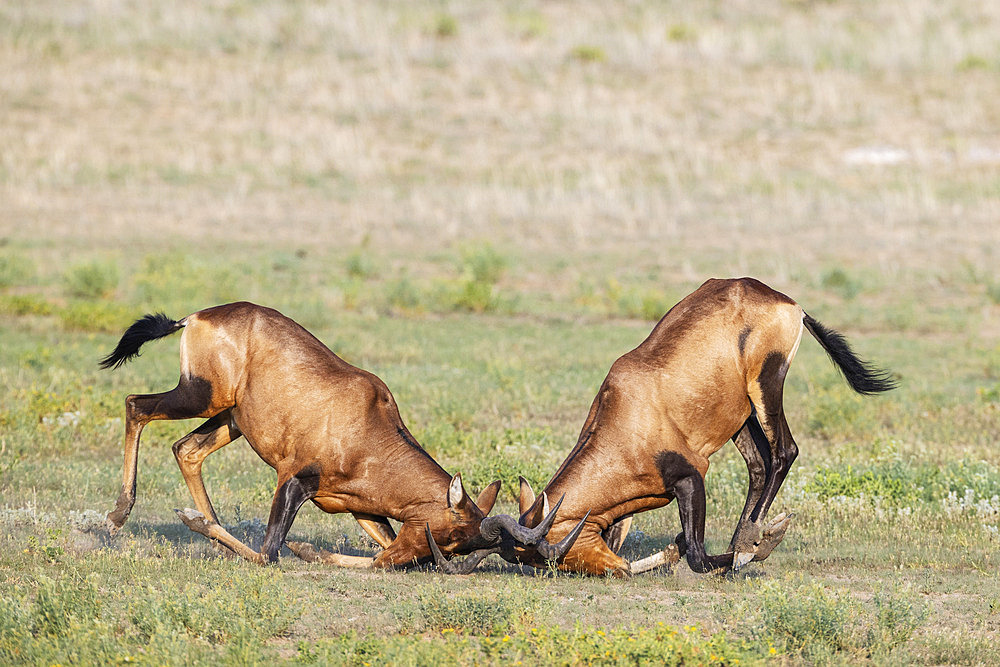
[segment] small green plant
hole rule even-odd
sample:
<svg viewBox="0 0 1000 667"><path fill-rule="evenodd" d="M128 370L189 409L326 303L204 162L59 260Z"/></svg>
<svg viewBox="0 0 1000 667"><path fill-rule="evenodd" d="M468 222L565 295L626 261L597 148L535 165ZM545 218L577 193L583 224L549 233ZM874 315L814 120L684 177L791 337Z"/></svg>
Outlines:
<svg viewBox="0 0 1000 667"><path fill-rule="evenodd" d="M916 499L916 489L909 471L899 464L895 464L891 467L875 470L858 470L849 465L844 468L819 468L806 485L806 490L817 494L822 501L834 496L856 497L860 496L885 498L897 503L905 503Z"/></svg>
<svg viewBox="0 0 1000 667"><path fill-rule="evenodd" d="M874 620L868 632L867 643L874 651L884 653L906 643L911 637L917 628L925 622L929 615L929 607L908 590L898 584L886 590L876 591L873 597L874 613Z"/></svg>
<svg viewBox="0 0 1000 667"><path fill-rule="evenodd" d="M986 58L980 55L975 54L971 54L966 56L956 64L955 68L958 72L981 71L987 71L1000 68L1000 63L992 63Z"/></svg>
<svg viewBox="0 0 1000 667"><path fill-rule="evenodd" d="M26 257L18 254L5 254L0 256L0 289L28 284L32 281L35 275L36 271L34 263Z"/></svg>
<svg viewBox="0 0 1000 667"><path fill-rule="evenodd" d="M119 285L119 275L117 264L109 261L99 261L95 260L70 267L63 275L63 283L66 293L73 298L97 300L107 298L113 295Z"/></svg>
<svg viewBox="0 0 1000 667"><path fill-rule="evenodd" d="M986 293L990 300L995 304L1000 304L1000 282L992 281L987 284L986 289Z"/></svg>
<svg viewBox="0 0 1000 667"><path fill-rule="evenodd" d="M499 453L517 445L513 443L527 440L533 443L542 443L547 447L556 447L552 433L546 430L531 429L507 430L499 434L487 434L481 438L489 443L493 443L497 454L477 457L462 467L463 477L470 488L479 490L498 478L502 481L501 492L504 496L514 500L519 496L519 477L524 477L537 492L553 473L551 467L535 459L525 460L519 457L515 459Z"/></svg>
<svg viewBox="0 0 1000 667"><path fill-rule="evenodd" d="M695 30L692 26L685 24L673 24L667 28L667 40L674 42L694 42L697 36Z"/></svg>
<svg viewBox="0 0 1000 667"><path fill-rule="evenodd" d="M842 268L838 267L828 270L823 273L820 278L820 283L823 288L837 293L845 299L850 300L855 298L862 289L861 283L856 279L852 277Z"/></svg>
<svg viewBox="0 0 1000 667"><path fill-rule="evenodd" d="M43 575L38 578L38 585L34 600L31 606L30 625L32 632L38 635L61 637L69 635L74 625L89 623L100 616L102 606L99 598L97 586L92 578L76 580L69 576L56 580Z"/></svg>
<svg viewBox="0 0 1000 667"><path fill-rule="evenodd" d="M762 646L766 643L770 647L769 652L803 656L810 661L843 660L846 654L886 654L907 641L927 617L928 608L910 593L897 586L876 592L870 605L854 598L845 590L825 587L815 582L806 582L801 576L764 582L751 591L746 598L734 604L726 613L738 619L748 634Z"/></svg>
<svg viewBox="0 0 1000 667"><path fill-rule="evenodd" d="M297 609L284 603L281 594L281 577L275 577L273 573L241 571L238 575L205 585L196 583L166 584L166 590L150 589L137 596L129 608L130 621L146 639L165 633L169 634L181 632L214 643L234 643L238 646L249 643L259 647L268 639L284 634L301 612Z"/></svg>
<svg viewBox="0 0 1000 667"><path fill-rule="evenodd" d="M53 563L60 561L65 554L65 550L59 543L61 539L62 533L61 529L49 529L45 538L40 539L35 535L28 535L28 551L41 556L48 562Z"/></svg>
<svg viewBox="0 0 1000 667"><path fill-rule="evenodd" d="M503 303L496 287L507 269L508 259L488 244L466 247L461 253L459 264L462 277L456 282L451 281L439 283L436 301L442 308L449 310L469 311L480 313L498 311Z"/></svg>
<svg viewBox="0 0 1000 667"><path fill-rule="evenodd" d="M136 299L145 308L169 311L176 310L187 312L210 305L225 303L246 296L247 275L240 279L232 268L209 261L197 262L187 255L176 252L147 255L133 281Z"/></svg>
<svg viewBox="0 0 1000 667"><path fill-rule="evenodd" d="M466 247L461 253L461 266L464 278L470 281L491 284L496 284L503 276L509 263L506 257L501 254L490 244Z"/></svg>
<svg viewBox="0 0 1000 667"><path fill-rule="evenodd" d="M604 63L607 59L607 55L604 49L598 46L582 44L576 46L572 49L570 54L573 59L587 63Z"/></svg>
<svg viewBox="0 0 1000 667"><path fill-rule="evenodd" d="M545 16L536 10L530 10L522 12L513 13L508 16L508 20L516 35L522 39L531 39L536 38L546 33L549 29Z"/></svg>
<svg viewBox="0 0 1000 667"><path fill-rule="evenodd" d="M391 311L410 312L419 311L422 307L422 295L420 290L406 274L389 282L385 288L385 297Z"/></svg>
<svg viewBox="0 0 1000 667"><path fill-rule="evenodd" d="M434 34L439 38L444 39L456 36L458 32L458 22L456 18L449 14L440 14L435 18L434 29Z"/></svg>
<svg viewBox="0 0 1000 667"><path fill-rule="evenodd" d="M368 280L374 278L378 272L378 267L376 262L372 256L362 247L349 254L345 262L345 266L348 276L355 279Z"/></svg>
<svg viewBox="0 0 1000 667"><path fill-rule="evenodd" d="M55 308L50 302L39 296L31 294L4 294L0 296L0 313L19 316L30 315L48 315L52 314Z"/></svg>
<svg viewBox="0 0 1000 667"><path fill-rule="evenodd" d="M111 333L117 333L123 330L135 316L135 310L119 303L102 301L80 301L71 303L57 311L58 317L65 329Z"/></svg>

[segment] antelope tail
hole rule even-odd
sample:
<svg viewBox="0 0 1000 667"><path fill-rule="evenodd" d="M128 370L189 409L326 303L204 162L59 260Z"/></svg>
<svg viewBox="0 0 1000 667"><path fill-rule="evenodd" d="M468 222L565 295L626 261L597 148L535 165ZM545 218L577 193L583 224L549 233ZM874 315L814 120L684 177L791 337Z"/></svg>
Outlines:
<svg viewBox="0 0 1000 667"><path fill-rule="evenodd" d="M891 390L898 386L889 371L879 368L861 359L855 354L844 336L835 330L826 327L818 321L804 313L803 324L813 337L817 340L840 370L853 390L860 394L870 395Z"/></svg>
<svg viewBox="0 0 1000 667"><path fill-rule="evenodd" d="M146 342L164 337L171 334L184 327L184 320L176 321L171 319L162 313L148 314L134 322L124 333L113 352L99 361L100 368L105 369L117 368L139 355L140 347Z"/></svg>

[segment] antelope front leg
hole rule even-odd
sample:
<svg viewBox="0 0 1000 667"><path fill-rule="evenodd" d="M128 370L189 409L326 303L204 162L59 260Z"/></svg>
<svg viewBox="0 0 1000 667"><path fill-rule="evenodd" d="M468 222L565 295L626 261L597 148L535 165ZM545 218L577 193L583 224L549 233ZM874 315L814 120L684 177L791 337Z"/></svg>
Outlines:
<svg viewBox="0 0 1000 667"><path fill-rule="evenodd" d="M672 486L672 492L677 501L683 532L677 539L679 552L685 552L689 567L695 572L704 573L715 571L726 571L732 568L735 555L731 552L718 555L708 555L705 550L704 535L706 507L704 480L701 474L696 471L677 480Z"/></svg>
<svg viewBox="0 0 1000 667"><path fill-rule="evenodd" d="M640 574L654 569L660 567L670 567L679 562L681 556L679 548L676 544L669 544L664 550L642 559L630 563L630 569L632 574Z"/></svg>
<svg viewBox="0 0 1000 667"><path fill-rule="evenodd" d="M199 511L189 508L175 511L181 521L191 530L224 545L240 556L252 562L263 565L268 562L264 555L255 551L230 534L227 530L215 521L207 517Z"/></svg>
<svg viewBox="0 0 1000 667"><path fill-rule="evenodd" d="M208 518L197 510L187 509L183 511L177 510L178 517L192 530L221 543L249 561L260 564L277 563L279 550L298 511L305 501L315 496L319 485L319 473L308 468L284 480L278 487L273 500L266 533L260 553L254 551L232 535L215 521ZM286 476L279 474L279 480Z"/></svg>
<svg viewBox="0 0 1000 667"><path fill-rule="evenodd" d="M308 562L321 563L350 568L379 568L390 569L412 565L430 556L429 548L413 539L412 531L405 523L399 534L375 557L354 556L334 553L305 542L289 542L285 545L298 557ZM366 524L361 520L377 518L370 515L358 515L360 524L367 529ZM376 531L380 538L385 539L381 531ZM382 525L379 521L373 522Z"/></svg>
<svg viewBox="0 0 1000 667"><path fill-rule="evenodd" d="M308 542L286 542L286 546L299 558L308 562L328 564L341 567L356 568L369 568L374 566L374 558L339 554L318 548ZM360 513L351 513L368 535L384 549L388 549L397 537L387 518L378 516Z"/></svg>
<svg viewBox="0 0 1000 667"><path fill-rule="evenodd" d="M371 557L353 556L333 553L316 547L308 542L286 542L286 546L299 558L308 562L329 564L341 567L356 568L372 568L375 560Z"/></svg>

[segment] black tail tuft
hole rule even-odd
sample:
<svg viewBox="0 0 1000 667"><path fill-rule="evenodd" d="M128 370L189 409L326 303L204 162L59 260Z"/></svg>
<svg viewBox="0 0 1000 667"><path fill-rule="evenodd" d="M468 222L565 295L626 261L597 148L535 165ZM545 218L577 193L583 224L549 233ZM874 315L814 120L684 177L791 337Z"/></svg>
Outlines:
<svg viewBox="0 0 1000 667"><path fill-rule="evenodd" d="M125 332L113 352L106 357L100 360L99 364L101 369L117 368L138 355L140 347L145 343L171 334L184 327L182 323L171 319L161 312L157 314L148 314L133 323Z"/></svg>
<svg viewBox="0 0 1000 667"><path fill-rule="evenodd" d="M822 346L842 373L854 391L864 395L870 395L895 389L897 384L888 371L878 368L859 358L853 351L844 336L835 330L828 328L805 313L802 321L811 334Z"/></svg>

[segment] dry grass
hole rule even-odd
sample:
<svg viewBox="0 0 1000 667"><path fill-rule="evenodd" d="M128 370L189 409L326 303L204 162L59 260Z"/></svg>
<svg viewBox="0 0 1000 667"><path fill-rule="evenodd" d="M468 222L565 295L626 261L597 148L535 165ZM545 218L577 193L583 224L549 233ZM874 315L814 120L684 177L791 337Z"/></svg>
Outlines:
<svg viewBox="0 0 1000 667"><path fill-rule="evenodd" d="M706 248L722 256L719 274L747 271L787 274L789 265L839 255L886 272L960 257L984 269L995 260L1000 153L995 124L1000 114L1000 58L994 49L1000 14L995 3L789 2L702 4L580 6L576 3L173 3L159 8L116 2L22 4L1 9L0 186L5 205L0 213L0 234L18 239L67 236L88 245L159 235L193 240L327 244L357 243L367 235L387 248L433 248L455 240L487 237L541 250L602 248L630 252L638 243L661 264ZM864 147L892 147L898 164L857 164L886 154L850 153Z"/></svg>

